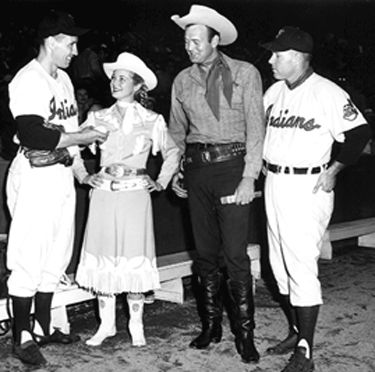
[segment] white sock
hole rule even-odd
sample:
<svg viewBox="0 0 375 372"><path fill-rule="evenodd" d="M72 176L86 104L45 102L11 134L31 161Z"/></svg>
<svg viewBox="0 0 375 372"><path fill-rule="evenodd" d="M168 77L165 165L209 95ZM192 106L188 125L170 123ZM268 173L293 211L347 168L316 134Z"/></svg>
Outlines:
<svg viewBox="0 0 375 372"><path fill-rule="evenodd" d="M301 339L298 343L297 347L304 347L306 350L306 355L305 353L306 358L310 359L310 349L309 345L305 339Z"/></svg>
<svg viewBox="0 0 375 372"><path fill-rule="evenodd" d="M29 331L27 331L23 330L22 332L21 330L20 343L21 344L22 344L28 341L32 341L33 339L33 338Z"/></svg>

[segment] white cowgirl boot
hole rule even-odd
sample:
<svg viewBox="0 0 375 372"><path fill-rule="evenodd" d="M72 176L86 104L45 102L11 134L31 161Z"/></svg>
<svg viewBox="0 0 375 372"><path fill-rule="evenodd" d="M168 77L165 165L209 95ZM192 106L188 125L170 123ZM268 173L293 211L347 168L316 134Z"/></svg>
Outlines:
<svg viewBox="0 0 375 372"><path fill-rule="evenodd" d="M100 325L95 335L91 338L86 341L86 344L90 346L99 346L107 337L111 337L115 336L116 332L116 326L115 322L116 314L116 296L107 297L109 296L98 296L99 314L101 321Z"/></svg>
<svg viewBox="0 0 375 372"><path fill-rule="evenodd" d="M129 317L130 315L129 324L129 331L131 335L132 339L132 345L140 347L146 345L146 341L144 336L143 325L143 315L144 301L145 297L144 294L139 294L129 293L127 296L127 300L129 307Z"/></svg>

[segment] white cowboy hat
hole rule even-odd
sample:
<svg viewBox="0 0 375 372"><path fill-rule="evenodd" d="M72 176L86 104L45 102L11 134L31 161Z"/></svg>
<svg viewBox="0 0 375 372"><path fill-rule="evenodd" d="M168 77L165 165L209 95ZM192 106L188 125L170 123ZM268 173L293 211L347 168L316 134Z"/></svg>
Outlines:
<svg viewBox="0 0 375 372"><path fill-rule="evenodd" d="M174 14L171 18L175 23L183 29L185 29L187 25L192 24L200 24L208 26L216 30L220 35L220 45L227 45L233 43L236 39L238 34L236 29L234 25L226 18L214 10L205 6L197 5L192 5L189 14L183 17Z"/></svg>
<svg viewBox="0 0 375 372"><path fill-rule="evenodd" d="M112 63L104 63L103 67L106 74L111 80L113 72L114 70L121 69L127 70L138 74L144 81L149 91L153 89L157 86L157 78L155 74L151 71L141 59L133 54L127 52L123 52L117 57L117 61Z"/></svg>

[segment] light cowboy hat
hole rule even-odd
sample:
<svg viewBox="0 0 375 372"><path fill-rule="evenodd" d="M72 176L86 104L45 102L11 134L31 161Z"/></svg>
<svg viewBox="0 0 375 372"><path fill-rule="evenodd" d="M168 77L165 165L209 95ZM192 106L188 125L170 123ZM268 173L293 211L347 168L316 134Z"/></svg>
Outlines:
<svg viewBox="0 0 375 372"><path fill-rule="evenodd" d="M103 66L105 72L107 76L111 79L114 71L118 69L122 69L130 71L135 73L141 77L144 81L149 91L153 89L157 86L158 81L156 76L146 65L141 59L133 54L126 52L122 52L117 58L116 62L110 63L104 63Z"/></svg>
<svg viewBox="0 0 375 372"><path fill-rule="evenodd" d="M208 26L216 30L220 35L220 45L228 45L234 42L238 35L237 31L234 25L226 18L220 14L216 11L208 7L199 5L192 5L189 12L190 13L183 17L174 14L171 18L175 23L183 29L185 29L187 25L194 24L200 24Z"/></svg>

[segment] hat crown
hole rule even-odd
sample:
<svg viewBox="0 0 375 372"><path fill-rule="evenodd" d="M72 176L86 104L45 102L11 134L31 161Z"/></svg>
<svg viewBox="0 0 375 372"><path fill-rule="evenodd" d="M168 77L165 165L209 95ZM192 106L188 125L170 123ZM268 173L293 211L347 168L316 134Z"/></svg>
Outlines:
<svg viewBox="0 0 375 372"><path fill-rule="evenodd" d="M313 48L313 42L311 36L307 33L303 31L298 28L292 27L287 26L280 29L276 37L278 41L286 46L290 46L290 49L294 49L298 51L305 52L311 52Z"/></svg>
<svg viewBox="0 0 375 372"><path fill-rule="evenodd" d="M144 62L138 57L133 54L126 52L124 52L120 54L117 59L117 63L122 64L130 69L132 66L139 65L146 66ZM135 71L130 70L133 72Z"/></svg>
<svg viewBox="0 0 375 372"><path fill-rule="evenodd" d="M286 26L279 30L274 40L268 43L262 44L263 47L274 52L281 51L291 50L295 50L300 52L311 53L313 50L313 40L310 34L296 27Z"/></svg>
<svg viewBox="0 0 375 372"><path fill-rule="evenodd" d="M212 28L219 33L220 37L219 45L228 45L234 42L237 38L237 31L233 23L219 13L215 10L205 6L201 5L192 5L188 14L182 17L174 14L171 18L175 23L183 29L187 26L191 24L201 24Z"/></svg>
<svg viewBox="0 0 375 372"><path fill-rule="evenodd" d="M157 84L157 78L156 76L139 57L131 53L123 52L117 58L116 62L110 63L104 63L103 66L105 72L109 79L111 79L113 72L120 69L130 71L140 76L144 81L148 89L151 90L155 88Z"/></svg>
<svg viewBox="0 0 375 372"><path fill-rule="evenodd" d="M43 38L56 35L62 33L68 35L75 36L79 36L87 32L87 29L76 27L74 19L71 14L60 11L52 10L48 14L41 22L39 26L39 36Z"/></svg>

